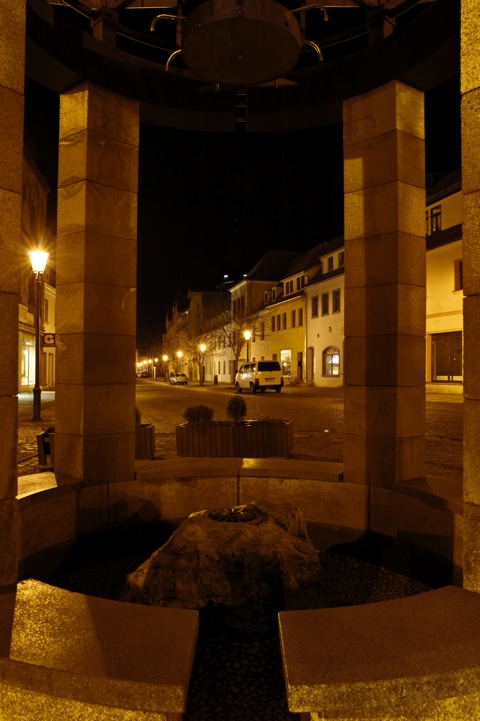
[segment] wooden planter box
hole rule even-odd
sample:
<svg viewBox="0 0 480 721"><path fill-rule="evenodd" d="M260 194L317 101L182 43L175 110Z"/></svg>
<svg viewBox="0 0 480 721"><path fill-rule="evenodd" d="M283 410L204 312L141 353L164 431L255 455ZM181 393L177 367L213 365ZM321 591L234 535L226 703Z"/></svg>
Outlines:
<svg viewBox="0 0 480 721"><path fill-rule="evenodd" d="M153 459L155 452L155 433L153 424L141 424L136 427L135 446L135 459Z"/></svg>
<svg viewBox="0 0 480 721"><path fill-rule="evenodd" d="M177 455L191 457L249 457L253 458L268 457L290 457L293 451L293 422L284 420L256 421L252 420L239 423L221 422L214 422L201 426L185 423L176 427Z"/></svg>

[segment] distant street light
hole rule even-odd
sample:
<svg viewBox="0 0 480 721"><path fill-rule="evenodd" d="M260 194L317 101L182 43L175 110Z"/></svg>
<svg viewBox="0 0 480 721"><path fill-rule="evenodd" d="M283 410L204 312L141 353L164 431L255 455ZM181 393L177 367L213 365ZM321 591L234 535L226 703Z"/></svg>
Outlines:
<svg viewBox="0 0 480 721"><path fill-rule="evenodd" d="M179 372L180 362L181 359L183 355L183 352L180 350L176 352L177 358L177 372Z"/></svg>
<svg viewBox="0 0 480 721"><path fill-rule="evenodd" d="M162 357L162 358L164 365L164 377L165 383L167 380L167 369L168 355L164 354Z"/></svg>
<svg viewBox="0 0 480 721"><path fill-rule="evenodd" d="M41 420L41 398L40 375L40 308L42 284L42 279L49 253L45 251L36 250L29 252L32 268L35 275L35 372L35 384L33 390L33 413L32 420L36 421Z"/></svg>
<svg viewBox="0 0 480 721"><path fill-rule="evenodd" d="M250 339L252 334L250 330L245 330L243 334L246 342L246 361L248 364L249 360L249 341Z"/></svg>

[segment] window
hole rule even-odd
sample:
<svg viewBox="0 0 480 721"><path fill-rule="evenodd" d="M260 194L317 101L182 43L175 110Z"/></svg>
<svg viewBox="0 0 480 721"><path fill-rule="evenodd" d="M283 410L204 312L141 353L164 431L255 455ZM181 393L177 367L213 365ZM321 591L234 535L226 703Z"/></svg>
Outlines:
<svg viewBox="0 0 480 721"><path fill-rule="evenodd" d="M292 310L291 313L291 326L293 329L296 325L296 310Z"/></svg>
<svg viewBox="0 0 480 721"><path fill-rule="evenodd" d="M276 288L273 288L272 291L272 301L276 299Z"/></svg>
<svg viewBox="0 0 480 721"><path fill-rule="evenodd" d="M331 346L324 350L322 355L323 375L326 376L333 376L338 377L340 374L339 356L339 352L338 348Z"/></svg>
<svg viewBox="0 0 480 721"><path fill-rule="evenodd" d="M276 328L275 320L275 316L272 316L271 319L271 331L274 332Z"/></svg>
<svg viewBox="0 0 480 721"><path fill-rule="evenodd" d="M463 260L459 259L454 261L454 291L463 290Z"/></svg>
<svg viewBox="0 0 480 721"><path fill-rule="evenodd" d="M345 267L344 266L344 251L340 251L338 256L338 260L339 268Z"/></svg>
<svg viewBox="0 0 480 721"><path fill-rule="evenodd" d="M281 329L281 319L280 315L277 315L276 318L276 329L279 330Z"/></svg>
<svg viewBox="0 0 480 721"><path fill-rule="evenodd" d="M431 208L430 213L430 226L428 234L432 234L441 230L441 205L438 205ZM427 222L427 228L428 230L428 220Z"/></svg>
<svg viewBox="0 0 480 721"><path fill-rule="evenodd" d="M268 291L265 291L264 294L264 303L267 304L268 302Z"/></svg>
<svg viewBox="0 0 480 721"><path fill-rule="evenodd" d="M286 329L287 325L287 315L286 313L282 313L282 329Z"/></svg>
<svg viewBox="0 0 480 721"><path fill-rule="evenodd" d="M313 296L311 300L311 317L313 318L318 317L318 296Z"/></svg>
<svg viewBox="0 0 480 721"><path fill-rule="evenodd" d="M293 293L294 288L293 285L293 280L289 280L291 281L287 281L286 286L286 293L288 294Z"/></svg>
<svg viewBox="0 0 480 721"><path fill-rule="evenodd" d="M327 293L322 293L321 298L321 308L322 316L330 314L329 313L329 294Z"/></svg>
<svg viewBox="0 0 480 721"><path fill-rule="evenodd" d="M303 308L299 308L301 309L298 309L298 324L299 326L303 326ZM317 316L318 314L318 304L317 306Z"/></svg>
<svg viewBox="0 0 480 721"><path fill-rule="evenodd" d="M340 312L341 308L341 300L340 289L336 289L332 291L332 313L336 313Z"/></svg>
<svg viewBox="0 0 480 721"><path fill-rule="evenodd" d="M282 371L284 376L291 376L291 367L292 363L291 356L291 349L280 350L280 360Z"/></svg>
<svg viewBox="0 0 480 721"><path fill-rule="evenodd" d="M328 268L328 272L333 271L334 267L334 260L333 256L329 256L327 262Z"/></svg>
<svg viewBox="0 0 480 721"><path fill-rule="evenodd" d="M432 342L432 381L439 382L461 382L463 370L462 343L462 331L455 331L435 334L432 334L431 338Z"/></svg>
<svg viewBox="0 0 480 721"><path fill-rule="evenodd" d="M299 276L296 280L296 288L298 291L301 287L301 280Z"/></svg>

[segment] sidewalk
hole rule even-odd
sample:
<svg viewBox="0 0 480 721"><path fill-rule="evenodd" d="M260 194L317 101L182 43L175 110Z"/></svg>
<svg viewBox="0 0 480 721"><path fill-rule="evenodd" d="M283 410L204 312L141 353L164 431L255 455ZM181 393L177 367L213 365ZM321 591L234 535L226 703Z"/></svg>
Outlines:
<svg viewBox="0 0 480 721"><path fill-rule="evenodd" d="M51 468L44 466L40 466L38 460L38 452L36 436L54 424L54 411L55 391L42 391L41 398L41 421L32 421L33 405L33 394L29 392L18 394L18 475L22 476L42 472Z"/></svg>

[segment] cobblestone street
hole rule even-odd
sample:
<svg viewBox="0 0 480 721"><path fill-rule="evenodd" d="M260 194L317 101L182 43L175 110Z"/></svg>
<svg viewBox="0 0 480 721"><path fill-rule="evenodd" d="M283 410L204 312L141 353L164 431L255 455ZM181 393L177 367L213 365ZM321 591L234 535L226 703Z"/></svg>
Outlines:
<svg viewBox="0 0 480 721"><path fill-rule="evenodd" d="M295 419L293 458L341 462L343 458L343 389L300 388L287 387L281 395L243 394L248 407L248 417L259 418L273 416L280 412ZM177 389L142 380L137 385L137 402L142 414L142 421L153 423L155 427L155 459L159 460L176 457L175 425L183 422L184 407L193 400L215 406L215 419L225 417L224 408L233 391L231 386L208 386L202 389L194 386ZM463 396L455 394L427 394L426 435L426 474L439 475L461 482L463 471L463 431L462 412ZM42 396L42 421L31 421L33 400L31 392L19 394L18 471L20 476L33 474L48 468L39 465L36 436L54 423L55 392L43 391Z"/></svg>

